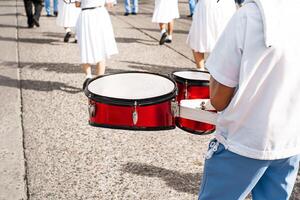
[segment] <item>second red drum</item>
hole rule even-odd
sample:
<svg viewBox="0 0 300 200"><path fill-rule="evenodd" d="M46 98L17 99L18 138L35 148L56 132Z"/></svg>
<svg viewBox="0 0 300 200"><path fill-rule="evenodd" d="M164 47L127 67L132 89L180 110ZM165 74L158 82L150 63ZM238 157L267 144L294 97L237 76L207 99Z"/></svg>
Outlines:
<svg viewBox="0 0 300 200"><path fill-rule="evenodd" d="M176 83L178 88L178 94L176 98L179 105L180 105L181 100L188 99L209 99L209 84L210 74L204 71L190 70L186 70L184 71L179 71L173 72L172 76ZM200 122L179 117L176 117L176 125L180 128L188 132L196 134L207 134L211 133L215 130L215 126L211 124Z"/></svg>

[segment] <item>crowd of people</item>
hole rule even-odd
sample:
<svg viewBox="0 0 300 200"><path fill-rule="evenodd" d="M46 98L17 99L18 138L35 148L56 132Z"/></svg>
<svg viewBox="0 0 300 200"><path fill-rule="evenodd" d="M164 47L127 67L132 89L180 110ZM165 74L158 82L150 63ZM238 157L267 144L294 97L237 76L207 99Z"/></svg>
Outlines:
<svg viewBox="0 0 300 200"><path fill-rule="evenodd" d="M65 30L64 42L69 42L71 37L74 36L74 43L78 42L80 49L82 66L86 76L83 86L84 89L90 79L93 77L91 73L91 65L96 65L96 77L105 73L105 60L118 52L114 36L113 29L107 9L117 4L117 0L81 0L53 0L53 9L50 8L50 0L45 0L46 16L57 16L57 25L63 27ZM189 5L190 13L187 17L194 17L187 40L187 44L191 47L197 68L201 70L205 70L204 61L213 48L218 37L237 8L236 3L241 3L243 2L228 1L200 0L189 0ZM158 24L160 31L160 35L159 44L172 43L174 27L174 20L180 17L178 6L178 0L154 0L155 7L153 13L152 22ZM39 27L39 19L43 2L40 0L24 0L28 19L28 27L31 28L35 25ZM138 0L124 0L124 16L133 15L137 15L139 11L138 8ZM35 6L35 13L32 13L32 2ZM100 18L106 20L97 21Z"/></svg>
<svg viewBox="0 0 300 200"><path fill-rule="evenodd" d="M211 76L210 85L210 95L211 103L219 113L216 127L215 138L210 142L205 164L203 177L198 200L237 200L244 199L251 191L253 200L271 199L289 200L298 173L300 154L300 128L297 121L300 116L300 96L299 87L300 83L298 62L300 54L299 40L300 28L296 25L299 18L300 0L246 0L242 6L243 1L223 0L199 0L189 1L190 9L190 15L193 19L186 42L191 48L195 59L196 67L201 70L208 70ZM107 9L116 4L116 0L77 0L68 2L61 0L58 6L58 11L54 7L54 14L58 12L57 24L65 28L66 32L64 41L68 42L72 34L76 33L81 55L81 61L86 77L83 86L83 90L92 78L91 65L96 65L96 76L103 75L105 71L105 60L118 52L111 21ZM157 23L160 30L159 45L172 42L172 36L174 28L174 20L179 17L178 0L155 0L152 22ZM41 0L28 0L24 0L28 19L28 27L39 26L39 18L42 7ZM125 16L131 15L138 15L138 0L125 0ZM36 7L33 15L31 8L29 1L33 2Z"/></svg>

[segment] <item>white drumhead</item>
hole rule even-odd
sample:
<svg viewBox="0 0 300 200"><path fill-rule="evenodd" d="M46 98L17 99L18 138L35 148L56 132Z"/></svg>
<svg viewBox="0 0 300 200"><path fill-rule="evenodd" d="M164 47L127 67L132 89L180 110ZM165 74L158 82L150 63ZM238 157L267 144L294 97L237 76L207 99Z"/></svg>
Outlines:
<svg viewBox="0 0 300 200"><path fill-rule="evenodd" d="M199 71L200 72L196 71L180 71L172 73L176 76L189 80L205 80L209 81L210 78L210 74L208 73L203 72Z"/></svg>
<svg viewBox="0 0 300 200"><path fill-rule="evenodd" d="M88 91L94 94L102 96L111 98L135 100L142 99L146 99L150 98L157 97L171 93L175 88L175 84L170 80L162 76L146 73L121 73L119 74L115 74L102 77L95 80L91 82L88 86Z"/></svg>

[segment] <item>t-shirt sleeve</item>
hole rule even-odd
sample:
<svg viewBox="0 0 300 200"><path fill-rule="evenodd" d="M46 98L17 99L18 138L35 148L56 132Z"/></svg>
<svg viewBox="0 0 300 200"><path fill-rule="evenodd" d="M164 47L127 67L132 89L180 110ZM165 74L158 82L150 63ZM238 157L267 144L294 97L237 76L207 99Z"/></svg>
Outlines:
<svg viewBox="0 0 300 200"><path fill-rule="evenodd" d="M227 26L221 35L216 44L213 50L205 64L205 66L208 70L213 78L218 82L226 86L231 87L237 87L239 79L239 75L242 55L243 49L243 43L245 31L245 22L244 24L245 18L238 10L237 13L232 17Z"/></svg>

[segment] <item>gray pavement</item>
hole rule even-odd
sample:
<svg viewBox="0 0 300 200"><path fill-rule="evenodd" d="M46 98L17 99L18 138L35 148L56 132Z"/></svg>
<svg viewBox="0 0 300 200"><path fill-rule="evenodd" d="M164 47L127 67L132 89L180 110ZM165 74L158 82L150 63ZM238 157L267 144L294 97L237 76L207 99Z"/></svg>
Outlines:
<svg viewBox="0 0 300 200"><path fill-rule="evenodd" d="M16 1L0 1L0 79L0 200L17 199L26 199L26 194L25 167L23 145L23 134L22 127L21 104L20 78L19 74L20 70L18 67L18 52L17 33Z"/></svg>
<svg viewBox="0 0 300 200"><path fill-rule="evenodd" d="M26 29L26 19L22 1L10 0L0 0L0 97L0 200L30 199L35 200L62 200L88 199L115 200L127 199L160 200L191 200L196 199L203 169L203 158L209 140L212 136L198 136L187 133L179 129L154 132L142 132L96 128L88 125L87 100L81 90L84 76L80 67L78 46L73 43L63 43L64 29L55 25L55 18L42 16L40 28ZM120 53L107 62L107 73L137 70L169 74L174 70L194 68L191 52L185 43L191 20L185 17L188 13L187 0L180 0L180 11L183 18L176 21L174 39L171 45L158 46L159 33L157 24L150 23L154 2L143 0L140 4L140 15L124 17L122 1L110 12ZM292 200L299 200L300 188L300 180L298 180Z"/></svg>

